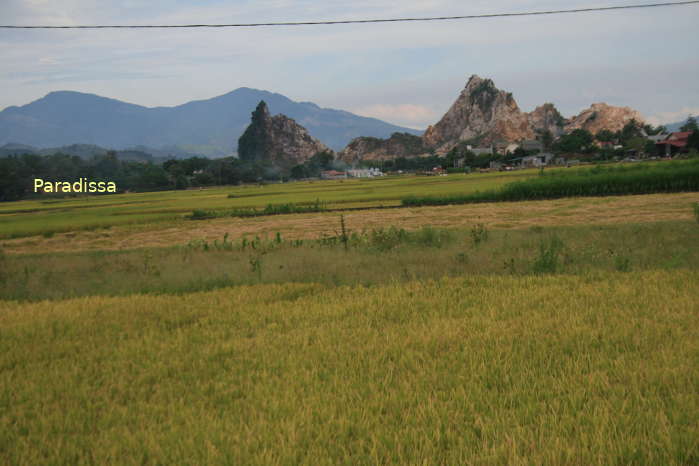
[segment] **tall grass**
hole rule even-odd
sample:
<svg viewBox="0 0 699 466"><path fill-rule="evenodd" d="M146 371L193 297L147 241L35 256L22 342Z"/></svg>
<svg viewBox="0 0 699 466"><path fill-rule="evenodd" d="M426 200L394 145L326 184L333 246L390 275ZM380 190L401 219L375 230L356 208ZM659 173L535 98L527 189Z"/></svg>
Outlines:
<svg viewBox="0 0 699 466"><path fill-rule="evenodd" d="M597 167L593 169L577 170L572 173L558 171L533 178L507 184L499 189L480 192L439 196L408 196L401 201L403 206L441 205L483 202L516 201L583 196L602 196L694 191L699 191L699 159L679 162L669 162L650 165L642 165L611 167Z"/></svg>

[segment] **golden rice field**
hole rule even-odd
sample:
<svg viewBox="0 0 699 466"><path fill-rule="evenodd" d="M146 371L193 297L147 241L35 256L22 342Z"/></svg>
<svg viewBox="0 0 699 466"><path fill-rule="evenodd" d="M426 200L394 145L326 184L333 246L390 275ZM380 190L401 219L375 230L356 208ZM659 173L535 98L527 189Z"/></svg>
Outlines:
<svg viewBox="0 0 699 466"><path fill-rule="evenodd" d="M695 269L630 273L601 273L588 276L473 276L368 287L327 287L309 284L261 285L176 296L89 297L59 302L6 303L0 317L0 456L6 464L690 464L699 462L699 275Z"/></svg>
<svg viewBox="0 0 699 466"><path fill-rule="evenodd" d="M685 193L377 210L376 206L396 204L406 192L441 193L488 188L528 173L498 174L279 185L7 203L0 205L0 465L61 464L452 464L699 465L699 221L694 212L699 193ZM317 199L336 206L364 206L364 210L192 221L183 217L193 209L224 209Z"/></svg>

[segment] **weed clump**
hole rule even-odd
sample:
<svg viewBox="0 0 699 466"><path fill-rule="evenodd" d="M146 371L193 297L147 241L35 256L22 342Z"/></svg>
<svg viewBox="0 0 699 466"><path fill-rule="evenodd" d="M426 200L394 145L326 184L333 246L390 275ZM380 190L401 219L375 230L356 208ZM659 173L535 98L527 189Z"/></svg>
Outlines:
<svg viewBox="0 0 699 466"><path fill-rule="evenodd" d="M488 240L488 231L484 224L480 223L473 226L470 233L474 246L476 246Z"/></svg>
<svg viewBox="0 0 699 466"><path fill-rule="evenodd" d="M436 229L430 226L426 226L414 233L415 243L421 246L428 247L440 248L452 238L448 231L444 230Z"/></svg>
<svg viewBox="0 0 699 466"><path fill-rule="evenodd" d="M211 211L207 211L202 209L195 209L192 213L188 218L192 220L202 220L207 219L214 218L215 215Z"/></svg>
<svg viewBox="0 0 699 466"><path fill-rule="evenodd" d="M615 269L620 272L630 272L631 270L631 262L629 257L621 255L617 255L615 259Z"/></svg>
<svg viewBox="0 0 699 466"><path fill-rule="evenodd" d="M548 239L541 242L539 248L539 253L532 265L532 272L539 274L555 274L559 267L559 256L564 247L564 245L561 239L554 235Z"/></svg>

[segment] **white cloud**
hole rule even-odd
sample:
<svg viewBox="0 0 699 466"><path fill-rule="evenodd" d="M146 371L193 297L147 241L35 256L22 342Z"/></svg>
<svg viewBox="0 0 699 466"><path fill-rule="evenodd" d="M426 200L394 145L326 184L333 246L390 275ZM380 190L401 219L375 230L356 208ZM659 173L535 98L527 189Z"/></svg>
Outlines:
<svg viewBox="0 0 699 466"><path fill-rule="evenodd" d="M51 91L64 88L91 92L146 105L173 105L221 94L241 86L262 88L323 105L353 110L403 125L422 128L436 121L454 100L470 73L493 78L499 87L513 92L524 111L551 99L568 116L598 100L635 107L649 116L699 104L695 83L699 67L695 49L699 36L694 25L699 7L676 7L619 12L450 22L241 29L192 30L0 31L0 48L5 66L0 71L0 107L24 104ZM0 0L0 15L4 22L19 24L207 23L376 18L473 14L590 6L587 0L531 0L356 0L257 0L177 2L168 0ZM634 0L605 0L610 5L630 4Z"/></svg>
<svg viewBox="0 0 699 466"><path fill-rule="evenodd" d="M681 110L672 112L661 112L646 119L651 124L656 125L661 125L685 121L690 115L695 116L699 115L699 107L683 107Z"/></svg>

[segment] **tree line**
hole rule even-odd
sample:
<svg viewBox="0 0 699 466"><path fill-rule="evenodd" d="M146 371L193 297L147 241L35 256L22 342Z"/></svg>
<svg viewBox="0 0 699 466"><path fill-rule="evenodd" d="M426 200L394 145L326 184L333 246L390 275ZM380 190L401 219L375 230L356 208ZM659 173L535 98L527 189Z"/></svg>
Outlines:
<svg viewBox="0 0 699 466"><path fill-rule="evenodd" d="M118 192L138 192L188 188L216 185L234 185L246 182L258 182L264 180L278 179L279 175L274 167L259 162L239 160L233 157L210 159L202 157L193 157L185 159L170 159L161 164L145 161L128 161L119 159L114 151L103 155L98 155L88 158L58 153L51 155L23 154L0 157L0 201L10 201L40 196L34 193L34 178L40 178L46 181L55 182L61 181L72 182L78 181L82 178L97 182L115 182Z"/></svg>

